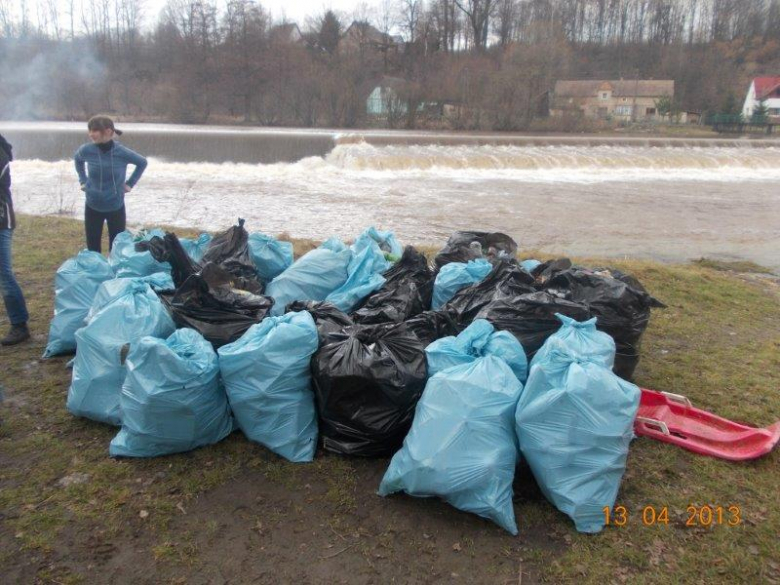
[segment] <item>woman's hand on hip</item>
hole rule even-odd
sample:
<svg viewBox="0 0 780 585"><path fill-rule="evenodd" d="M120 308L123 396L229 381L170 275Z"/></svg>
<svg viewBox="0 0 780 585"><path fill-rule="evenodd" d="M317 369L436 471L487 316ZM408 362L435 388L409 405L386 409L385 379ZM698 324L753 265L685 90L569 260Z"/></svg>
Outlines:
<svg viewBox="0 0 780 585"><path fill-rule="evenodd" d="M127 184L125 184L124 187L124 193L129 193L132 191L132 187Z"/></svg>

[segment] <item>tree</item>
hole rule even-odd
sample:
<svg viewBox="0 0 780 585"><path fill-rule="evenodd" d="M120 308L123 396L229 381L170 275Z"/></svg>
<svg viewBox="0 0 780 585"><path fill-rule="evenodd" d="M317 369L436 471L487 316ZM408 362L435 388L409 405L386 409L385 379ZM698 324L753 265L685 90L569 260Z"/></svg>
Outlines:
<svg viewBox="0 0 780 585"><path fill-rule="evenodd" d="M729 92L727 96L723 106L722 111L725 114L734 116L738 114L741 109L733 92Z"/></svg>
<svg viewBox="0 0 780 585"><path fill-rule="evenodd" d="M422 9L422 0L401 0L400 7L400 18L402 27L407 34L407 40L410 44L415 42Z"/></svg>
<svg viewBox="0 0 780 585"><path fill-rule="evenodd" d="M487 45L487 41L489 26L489 20L494 8L493 0L454 0L459 9L465 14L471 27L474 45L477 50L484 50Z"/></svg>
<svg viewBox="0 0 780 585"><path fill-rule="evenodd" d="M753 112L751 118L751 123L756 124L766 124L768 120L768 108L765 100L761 100Z"/></svg>
<svg viewBox="0 0 780 585"><path fill-rule="evenodd" d="M658 115L663 119L664 119L671 115L675 108L671 96L665 95L654 101Z"/></svg>
<svg viewBox="0 0 780 585"><path fill-rule="evenodd" d="M338 17L332 10L328 10L319 20L317 29L317 39L319 47L331 55L335 53L341 37L343 25Z"/></svg>

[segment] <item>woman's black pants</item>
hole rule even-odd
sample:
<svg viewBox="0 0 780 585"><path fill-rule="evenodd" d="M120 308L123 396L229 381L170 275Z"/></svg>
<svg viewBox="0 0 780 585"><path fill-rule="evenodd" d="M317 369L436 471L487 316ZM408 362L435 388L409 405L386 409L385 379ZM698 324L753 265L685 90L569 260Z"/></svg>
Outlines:
<svg viewBox="0 0 780 585"><path fill-rule="evenodd" d="M104 222L108 224L109 246L109 252L117 235L126 229L126 213L124 204L120 209L109 212L99 212L85 205L85 215L84 219L86 238L86 243L89 250L101 253L101 244Z"/></svg>

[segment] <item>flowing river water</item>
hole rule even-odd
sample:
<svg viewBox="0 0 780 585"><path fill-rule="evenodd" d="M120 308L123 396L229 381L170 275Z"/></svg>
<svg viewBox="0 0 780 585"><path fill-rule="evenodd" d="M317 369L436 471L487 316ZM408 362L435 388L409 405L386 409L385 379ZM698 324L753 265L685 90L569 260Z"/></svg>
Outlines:
<svg viewBox="0 0 780 585"><path fill-rule="evenodd" d="M126 200L130 225L167 225L219 230L244 217L248 230L322 240L333 235L351 239L369 225L393 230L402 242L442 244L452 231L465 228L507 232L524 248L562 254L652 258L673 262L702 257L751 260L780 272L780 142L769 140L646 139L642 138L552 137L363 131L285 130L140 124L124 124L123 143L147 156L150 163L142 180ZM78 145L86 141L85 124L0 122L0 131L16 146L13 173L15 205L22 213L83 216L83 193L79 190L71 157Z"/></svg>

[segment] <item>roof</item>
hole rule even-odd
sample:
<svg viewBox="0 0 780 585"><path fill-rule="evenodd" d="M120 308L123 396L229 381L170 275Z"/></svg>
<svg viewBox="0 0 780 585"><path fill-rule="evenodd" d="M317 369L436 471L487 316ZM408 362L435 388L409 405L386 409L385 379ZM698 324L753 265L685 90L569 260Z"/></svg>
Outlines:
<svg viewBox="0 0 780 585"><path fill-rule="evenodd" d="M394 42L393 37L380 31L369 23L364 21L353 21L353 22L344 34L344 36L352 35L356 35L362 40L368 40L382 44L389 44Z"/></svg>
<svg viewBox="0 0 780 585"><path fill-rule="evenodd" d="M674 92L674 80L560 80L556 82L554 93L558 97L595 97L598 92L611 88L613 97L657 97L665 95L672 96Z"/></svg>
<svg viewBox="0 0 780 585"><path fill-rule="evenodd" d="M272 38L286 41L293 42L301 38L301 31L296 23L283 23L274 26L269 30L269 34Z"/></svg>
<svg viewBox="0 0 780 585"><path fill-rule="evenodd" d="M753 82L755 89L755 93L756 99L760 100L774 91L780 84L780 76L771 76L769 77L760 77L754 78Z"/></svg>

